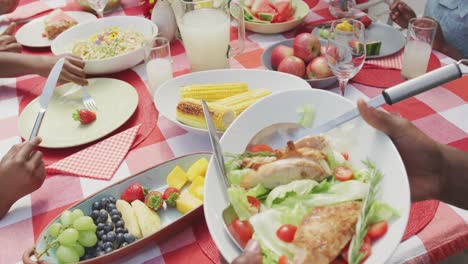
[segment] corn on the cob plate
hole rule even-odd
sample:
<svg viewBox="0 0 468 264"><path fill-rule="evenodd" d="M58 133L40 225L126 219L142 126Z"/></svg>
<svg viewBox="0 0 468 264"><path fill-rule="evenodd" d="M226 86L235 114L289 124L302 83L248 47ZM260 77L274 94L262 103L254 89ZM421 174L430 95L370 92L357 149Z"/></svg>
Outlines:
<svg viewBox="0 0 468 264"><path fill-rule="evenodd" d="M219 124L217 128L220 133L226 128L233 119L255 100L269 94L269 92L274 93L282 91L300 89L310 89L310 86L303 79L284 73L264 70L242 69L224 69L191 73L186 75L180 76L164 83L156 92L154 96L154 102L160 114L182 128L190 132L201 134L207 134L202 117L197 117L197 115L187 115L182 111L177 114L177 107L183 96L194 98L211 98L210 105L215 105L216 109L214 113L220 114ZM213 97L213 94L205 93L207 87L201 86L206 84L215 85L213 89L221 91L215 95L228 98L219 98ZM182 101L182 107L188 103L194 107L192 110L196 110L197 100L190 99ZM235 90L234 94L230 94L223 85L229 86ZM220 107L216 105L220 102L225 105ZM181 89L181 87L193 87L191 88L185 88ZM247 88L242 88L244 84ZM187 93L193 91L193 94ZM235 95L230 97L227 95Z"/></svg>

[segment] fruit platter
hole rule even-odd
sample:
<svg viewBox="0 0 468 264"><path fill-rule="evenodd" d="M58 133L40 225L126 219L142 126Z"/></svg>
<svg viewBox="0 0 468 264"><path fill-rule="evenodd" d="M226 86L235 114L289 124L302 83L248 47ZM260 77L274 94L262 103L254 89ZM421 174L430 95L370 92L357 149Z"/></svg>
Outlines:
<svg viewBox="0 0 468 264"><path fill-rule="evenodd" d="M31 259L32 256L46 263L109 263L141 248L150 243L160 241L169 237L180 230L201 213L201 205L203 204L204 178L211 153L198 153L184 156L171 160L124 180L94 194L68 209L60 213L42 232L38 238L36 246L26 251L23 256L23 263L38 263Z"/></svg>
<svg viewBox="0 0 468 264"><path fill-rule="evenodd" d="M262 57L262 63L267 69L274 70L294 75L298 77L303 78L314 88L327 88L332 86L336 83L337 79L330 70L325 57L327 50L327 41L319 38L312 34L308 33L302 33L294 38L278 42L264 50ZM327 51L330 53L336 53L336 49Z"/></svg>
<svg viewBox="0 0 468 264"><path fill-rule="evenodd" d="M302 23L309 12L309 8L307 4L301 0L244 0L240 2L243 9L245 28L251 31L264 34L275 34L284 32L293 29Z"/></svg>
<svg viewBox="0 0 468 264"><path fill-rule="evenodd" d="M401 50L405 43L405 38L400 31L388 25L375 22L367 16L364 16L359 19L364 25L366 29L365 31L366 47L366 58L372 59L375 58L379 58L391 55ZM334 38L333 32L330 31L330 23L324 26L314 28L313 32L311 33L326 41L329 38ZM343 31L352 31L352 25L346 21L345 21L337 25L336 29Z"/></svg>

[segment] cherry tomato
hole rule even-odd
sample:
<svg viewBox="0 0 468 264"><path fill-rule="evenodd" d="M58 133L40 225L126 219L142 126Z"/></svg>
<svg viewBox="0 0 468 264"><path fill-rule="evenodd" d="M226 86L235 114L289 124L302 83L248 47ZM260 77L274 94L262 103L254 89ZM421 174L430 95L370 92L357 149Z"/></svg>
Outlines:
<svg viewBox="0 0 468 264"><path fill-rule="evenodd" d="M272 152L273 154L274 150L271 147L265 144L258 144L256 145L250 145L247 147L247 151L254 153L257 152Z"/></svg>
<svg viewBox="0 0 468 264"><path fill-rule="evenodd" d="M384 236L388 229L388 224L386 221L382 221L372 225L369 227L367 235L373 240L375 240L380 238L383 236Z"/></svg>
<svg viewBox="0 0 468 264"><path fill-rule="evenodd" d="M365 261L371 254L371 240L369 236L367 234L366 237L364 239L360 252L365 253L365 255L361 263ZM348 258L349 244L349 242L343 250L341 255L345 262L348 263Z"/></svg>
<svg viewBox="0 0 468 264"><path fill-rule="evenodd" d="M239 236L239 238L242 242L246 242L250 240L253 234L253 230L251 226L247 220L242 221L237 218L232 222L234 229Z"/></svg>
<svg viewBox="0 0 468 264"><path fill-rule="evenodd" d="M346 152L342 152L342 155L345 160L349 160L349 154Z"/></svg>
<svg viewBox="0 0 468 264"><path fill-rule="evenodd" d="M347 167L343 166L339 166L335 168L334 173L335 176L337 180L342 181L347 181L352 179L353 177L353 173L351 169Z"/></svg>
<svg viewBox="0 0 468 264"><path fill-rule="evenodd" d="M260 201L256 198L252 196L247 196L247 199L251 206L255 207L258 210L256 211L260 211Z"/></svg>
<svg viewBox="0 0 468 264"><path fill-rule="evenodd" d="M293 225L289 224L285 224L281 226L280 226L276 232L278 238L285 242L292 242L294 238L294 236L297 230L297 227Z"/></svg>
<svg viewBox="0 0 468 264"><path fill-rule="evenodd" d="M289 262L286 256L285 255L281 255L278 260L278 264L288 264Z"/></svg>

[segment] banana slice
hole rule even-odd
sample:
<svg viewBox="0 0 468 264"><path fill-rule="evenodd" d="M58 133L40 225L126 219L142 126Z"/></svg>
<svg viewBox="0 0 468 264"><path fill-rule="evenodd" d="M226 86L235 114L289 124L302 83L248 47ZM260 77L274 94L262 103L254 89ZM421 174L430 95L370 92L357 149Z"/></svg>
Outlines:
<svg viewBox="0 0 468 264"><path fill-rule="evenodd" d="M152 234L157 231L161 228L161 224L160 219L157 213L151 209L147 207L144 203L139 200L134 200L131 204L136 214L138 221L143 237L146 237Z"/></svg>
<svg viewBox="0 0 468 264"><path fill-rule="evenodd" d="M117 200L116 204L116 208L122 213L122 218L125 222L125 226L129 232L133 235L138 239L142 237L142 235L135 211L129 203L123 200Z"/></svg>

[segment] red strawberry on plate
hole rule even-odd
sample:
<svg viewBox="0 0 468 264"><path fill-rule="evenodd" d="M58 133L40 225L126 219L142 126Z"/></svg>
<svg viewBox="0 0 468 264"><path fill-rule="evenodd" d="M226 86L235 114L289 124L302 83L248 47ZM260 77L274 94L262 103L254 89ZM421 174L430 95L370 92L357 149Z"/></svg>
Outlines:
<svg viewBox="0 0 468 264"><path fill-rule="evenodd" d="M147 207L148 207L156 211L162 207L164 203L163 195L160 192L156 191L150 191L146 196L144 201Z"/></svg>
<svg viewBox="0 0 468 264"><path fill-rule="evenodd" d="M130 203L135 200L137 200L144 201L147 193L147 191L142 185L138 183L135 183L131 185L122 193L120 198Z"/></svg>
<svg viewBox="0 0 468 264"><path fill-rule="evenodd" d="M72 114L72 118L77 121L81 122L83 124L88 124L96 120L96 113L92 111L85 109L82 109L78 110Z"/></svg>
<svg viewBox="0 0 468 264"><path fill-rule="evenodd" d="M164 191L163 198L166 202L168 205L176 207L176 201L179 197L180 196L180 192L177 188L169 187Z"/></svg>
<svg viewBox="0 0 468 264"><path fill-rule="evenodd" d="M367 28L372 24L372 20L367 16L364 16L360 18L360 23L361 21L364 25L366 29Z"/></svg>

